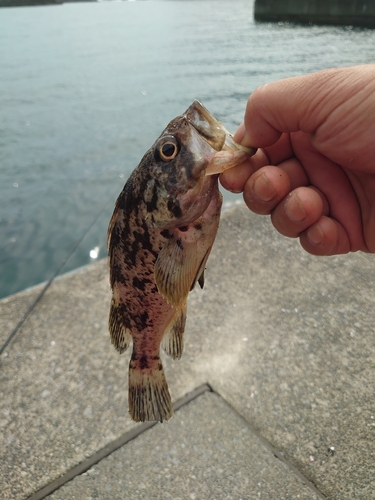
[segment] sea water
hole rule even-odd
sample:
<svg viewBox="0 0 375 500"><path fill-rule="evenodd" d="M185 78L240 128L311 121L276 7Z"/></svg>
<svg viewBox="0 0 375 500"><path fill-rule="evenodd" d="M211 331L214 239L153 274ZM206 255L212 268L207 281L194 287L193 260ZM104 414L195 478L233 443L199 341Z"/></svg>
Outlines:
<svg viewBox="0 0 375 500"><path fill-rule="evenodd" d="M367 29L281 24L255 23L253 19L253 1L249 0L160 0L151 1L74 3L52 6L0 9L0 298L50 278L67 261L60 271L65 272L106 256L106 230L116 199L130 173L169 121L183 112L196 97L233 132L242 120L247 98L257 86L276 79L332 67L372 62L375 58L375 32ZM225 192L225 201L232 201L235 196Z"/></svg>

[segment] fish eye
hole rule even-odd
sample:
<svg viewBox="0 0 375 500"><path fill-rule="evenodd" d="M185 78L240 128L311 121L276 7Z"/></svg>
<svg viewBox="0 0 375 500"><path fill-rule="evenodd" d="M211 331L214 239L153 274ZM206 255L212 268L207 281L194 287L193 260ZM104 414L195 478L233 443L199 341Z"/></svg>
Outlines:
<svg viewBox="0 0 375 500"><path fill-rule="evenodd" d="M177 155L179 151L179 145L177 141L173 136L165 138L159 145L158 148L158 153L160 157L161 161L168 162L174 159Z"/></svg>

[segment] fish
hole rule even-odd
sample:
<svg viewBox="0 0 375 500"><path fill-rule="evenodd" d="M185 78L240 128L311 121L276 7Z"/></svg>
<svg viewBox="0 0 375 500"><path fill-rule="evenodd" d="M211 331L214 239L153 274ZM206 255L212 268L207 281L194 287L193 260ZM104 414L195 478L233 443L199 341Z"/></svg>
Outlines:
<svg viewBox="0 0 375 500"><path fill-rule="evenodd" d="M188 293L198 284L203 288L205 267L218 230L222 200L217 178L221 172L242 162L257 150L236 145L229 131L196 99L184 113L170 122L131 174L117 200L108 228L108 246L110 285L112 292L109 316L110 338L116 350L123 354L132 342L132 352L129 365L128 400L130 416L135 422L168 420L173 414L172 403L160 355L160 346L172 359L180 359L183 352Z"/></svg>

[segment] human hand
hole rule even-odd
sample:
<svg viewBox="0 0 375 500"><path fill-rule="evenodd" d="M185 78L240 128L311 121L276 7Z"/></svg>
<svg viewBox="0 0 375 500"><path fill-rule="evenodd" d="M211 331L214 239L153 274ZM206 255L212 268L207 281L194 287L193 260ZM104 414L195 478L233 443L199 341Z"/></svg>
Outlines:
<svg viewBox="0 0 375 500"><path fill-rule="evenodd" d="M235 140L245 146L262 148L246 162L223 173L220 178L223 187L233 192L243 192L245 202L252 211L259 214L271 214L272 223L281 234L291 237L299 237L302 247L308 252L317 255L331 255L357 251L375 252L375 64L328 70L304 76L285 79L268 84L257 89L248 100L244 120L234 136Z"/></svg>

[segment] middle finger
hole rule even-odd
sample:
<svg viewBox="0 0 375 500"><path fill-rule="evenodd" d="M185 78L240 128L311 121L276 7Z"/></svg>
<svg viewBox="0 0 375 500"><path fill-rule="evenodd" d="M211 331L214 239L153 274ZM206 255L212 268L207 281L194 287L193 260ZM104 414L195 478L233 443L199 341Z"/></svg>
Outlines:
<svg viewBox="0 0 375 500"><path fill-rule="evenodd" d="M263 214L267 214L271 213L281 200L285 198L292 190L302 186L307 186L309 181L307 176L299 161L295 158L291 158L283 162L276 167L269 165L263 167L257 170L247 181L244 188L244 199L248 207L256 213Z"/></svg>

